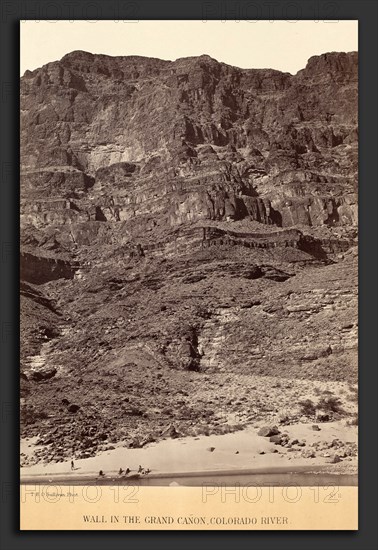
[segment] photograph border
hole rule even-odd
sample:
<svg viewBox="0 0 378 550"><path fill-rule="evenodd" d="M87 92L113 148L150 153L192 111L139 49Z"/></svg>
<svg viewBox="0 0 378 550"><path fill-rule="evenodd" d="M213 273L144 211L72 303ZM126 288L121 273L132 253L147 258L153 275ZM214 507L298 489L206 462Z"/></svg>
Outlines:
<svg viewBox="0 0 378 550"><path fill-rule="evenodd" d="M258 0L253 2L183 1L177 2L148 0L136 2L79 0L73 3L60 4L48 0L22 1L1 3L1 121L1 278L1 426L2 432L1 475L1 540L7 550L19 548L27 544L29 548L62 548L84 536L93 549L102 548L106 536L109 547L120 548L131 542L152 541L167 546L178 544L192 546L194 536L204 538L205 543L228 544L231 536L242 545L253 543L262 548L318 548L320 544L331 544L334 549L375 548L377 544L376 518L377 514L377 368L377 254L377 103L377 3L373 0L321 1L305 2L282 0L278 3L267 0ZM19 19L130 19L131 12L138 20L149 19L203 19L206 9L206 19L233 20L243 5L256 6L255 19L314 19L314 12L319 19L359 19L359 379L359 440L360 446L359 469L359 532L287 532L235 531L209 532L127 532L91 531L19 532L19 379L18 375L19 341L19 91ZM272 6L276 7L272 18Z"/></svg>

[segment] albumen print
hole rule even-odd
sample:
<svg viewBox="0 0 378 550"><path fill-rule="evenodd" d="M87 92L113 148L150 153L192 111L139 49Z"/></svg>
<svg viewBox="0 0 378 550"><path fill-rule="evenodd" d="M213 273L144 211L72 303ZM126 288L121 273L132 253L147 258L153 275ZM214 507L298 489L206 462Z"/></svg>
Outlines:
<svg viewBox="0 0 378 550"><path fill-rule="evenodd" d="M137 520L128 521L87 497L87 512L75 514L81 529L101 528L230 529L304 528L283 512L276 523L262 522L247 505L252 493L241 498L239 523L229 522L227 501L213 521L211 496L224 487L318 487L350 525L330 528L352 528L357 520L342 511L358 503L339 500L339 488L353 488L350 499L356 502L358 418L358 253L358 77L357 22L218 21L54 22L21 22L20 137L20 259L21 341L20 386L21 482L23 490L68 495L84 486L104 492L115 486L128 494L167 495L151 513L143 514L143 501L139 499ZM176 518L175 494L194 505L194 494L201 494L201 518L190 523ZM30 499L21 503L23 521L31 527ZM38 524L38 528L71 528L68 511L64 526ZM159 506L171 506L160 516Z"/></svg>

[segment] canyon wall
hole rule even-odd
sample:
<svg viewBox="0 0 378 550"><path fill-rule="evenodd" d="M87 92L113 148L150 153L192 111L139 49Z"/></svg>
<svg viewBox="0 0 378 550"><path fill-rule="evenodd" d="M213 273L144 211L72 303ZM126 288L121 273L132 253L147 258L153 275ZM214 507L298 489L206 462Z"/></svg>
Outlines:
<svg viewBox="0 0 378 550"><path fill-rule="evenodd" d="M27 71L21 80L21 196L22 222L40 227L102 222L123 223L143 241L145 236L206 220L227 221L248 220L279 227L357 227L357 53L330 53L311 58L304 69L293 75L272 70L238 69L205 56L179 59L173 62L139 57L112 57L77 51L32 72Z"/></svg>

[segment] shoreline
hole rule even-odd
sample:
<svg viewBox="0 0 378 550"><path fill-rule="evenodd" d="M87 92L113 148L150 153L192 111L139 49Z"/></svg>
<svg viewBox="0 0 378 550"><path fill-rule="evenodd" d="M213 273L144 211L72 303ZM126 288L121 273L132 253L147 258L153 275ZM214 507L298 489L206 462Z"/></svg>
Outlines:
<svg viewBox="0 0 378 550"><path fill-rule="evenodd" d="M143 475L132 472L128 476L119 475L116 471L107 473L103 477L99 477L97 472L69 472L65 474L37 474L33 476L20 477L20 485L29 485L41 483L47 483L79 486L93 483L103 485L141 485L164 486L207 485L211 483L225 485L244 485L239 481L245 481L244 486L268 486L274 484L274 486L309 486L316 485L323 486L337 482L337 486L358 486L358 473L346 473L342 471L331 471L325 466L310 466L299 465L293 466L246 469L169 472L156 472Z"/></svg>
<svg viewBox="0 0 378 550"><path fill-rule="evenodd" d="M153 484L159 481L181 479L203 479L231 478L262 477L319 476L336 476L340 479L344 476L357 478L357 457L347 456L333 464L331 459L338 449L331 446L329 451L316 451L318 443L337 441L341 436L344 441L357 441L357 430L352 427L347 428L338 421L322 425L321 431L313 431L310 424L298 424L285 427L290 436L303 438L302 447L292 449L275 444L267 437L259 436L255 429L247 429L230 434L167 439L136 449L129 449L121 442L111 450L104 451L92 457L74 461L74 471L71 471L71 460L51 462L21 468L20 473L21 483L48 479L69 482L84 480L105 483L110 480L116 483L133 481L142 484ZM33 454L37 447L32 440L23 441L23 447ZM139 465L151 471L147 474L138 475ZM128 467L131 472L129 476L119 475L120 467L125 471ZM98 477L101 469L105 475Z"/></svg>

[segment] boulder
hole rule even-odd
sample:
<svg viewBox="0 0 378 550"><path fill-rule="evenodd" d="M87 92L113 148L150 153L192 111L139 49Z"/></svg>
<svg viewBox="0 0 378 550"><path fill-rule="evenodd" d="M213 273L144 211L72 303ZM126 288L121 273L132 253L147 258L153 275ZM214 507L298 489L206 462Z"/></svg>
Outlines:
<svg viewBox="0 0 378 550"><path fill-rule="evenodd" d="M342 460L338 454L336 452L331 459L331 460L327 461L330 463L332 463L332 464L341 462Z"/></svg>
<svg viewBox="0 0 378 550"><path fill-rule="evenodd" d="M77 404L70 404L67 408L69 412L74 413L78 412L80 408L81 407Z"/></svg>
<svg viewBox="0 0 378 550"><path fill-rule="evenodd" d="M326 413L318 413L316 416L316 420L319 422L326 422L330 421L330 415Z"/></svg>
<svg viewBox="0 0 378 550"><path fill-rule="evenodd" d="M162 436L167 437L173 438L177 438L180 437L180 433L177 431L176 427L172 424L162 432Z"/></svg>
<svg viewBox="0 0 378 550"><path fill-rule="evenodd" d="M152 443L156 441L156 438L151 434L149 434L146 438L142 440L141 445L142 447L150 443Z"/></svg>
<svg viewBox="0 0 378 550"><path fill-rule="evenodd" d="M282 437L280 434L275 434L277 435L270 436L269 441L277 445L279 445L283 442Z"/></svg>
<svg viewBox="0 0 378 550"><path fill-rule="evenodd" d="M265 426L261 428L260 428L258 432L258 434L259 436L268 437L274 436L280 434L280 431L277 426Z"/></svg>
<svg viewBox="0 0 378 550"><path fill-rule="evenodd" d="M301 456L304 458L315 458L316 456L314 451L310 449L305 449L307 450L302 451Z"/></svg>
<svg viewBox="0 0 378 550"><path fill-rule="evenodd" d="M37 370L35 369L29 374L29 378L35 381L41 381L50 379L55 376L56 372L57 374L57 369L53 367L45 367Z"/></svg>

